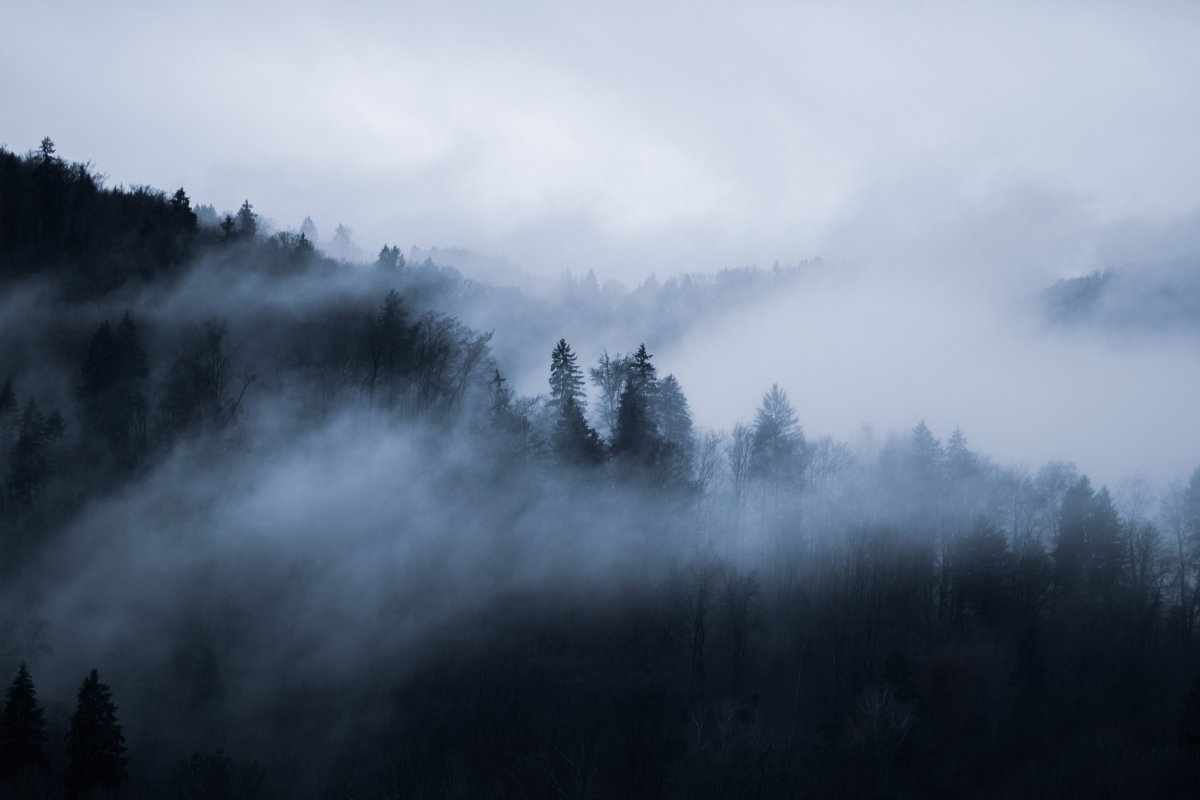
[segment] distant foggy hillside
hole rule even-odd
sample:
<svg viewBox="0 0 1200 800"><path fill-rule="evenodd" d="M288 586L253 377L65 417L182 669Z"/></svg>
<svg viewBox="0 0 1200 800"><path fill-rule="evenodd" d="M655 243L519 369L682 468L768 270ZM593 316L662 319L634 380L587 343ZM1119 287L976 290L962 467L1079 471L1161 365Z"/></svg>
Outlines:
<svg viewBox="0 0 1200 800"><path fill-rule="evenodd" d="M1058 282L1039 293L1038 300L1049 322L1062 326L1088 326L1125 333L1181 332L1200 335L1200 258L1189 258L1143 266L1128 266Z"/></svg>

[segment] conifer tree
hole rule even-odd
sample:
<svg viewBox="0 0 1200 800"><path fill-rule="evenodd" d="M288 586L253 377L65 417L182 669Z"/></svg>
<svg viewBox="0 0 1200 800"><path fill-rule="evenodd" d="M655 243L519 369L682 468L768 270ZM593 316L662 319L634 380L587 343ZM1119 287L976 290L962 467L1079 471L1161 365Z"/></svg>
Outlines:
<svg viewBox="0 0 1200 800"><path fill-rule="evenodd" d="M657 374L656 369L652 362L652 356L648 352L643 342L630 358L629 372L632 379L637 382L643 396L648 401L653 398L657 388Z"/></svg>
<svg viewBox="0 0 1200 800"><path fill-rule="evenodd" d="M941 466L945 454L940 443L927 426L924 420L920 420L911 433L911 446L916 469L921 476L929 478L935 477Z"/></svg>
<svg viewBox="0 0 1200 800"><path fill-rule="evenodd" d="M408 369L409 324L399 295L394 289L388 291L381 308L367 320L368 351L367 386L369 395L374 398L377 388L382 387L382 405L389 407L395 399L397 379Z"/></svg>
<svg viewBox="0 0 1200 800"><path fill-rule="evenodd" d="M398 246L389 246L385 244L381 249L378 255L375 266L379 269L393 271L401 268L405 266L405 260Z"/></svg>
<svg viewBox="0 0 1200 800"><path fill-rule="evenodd" d="M92 791L99 790L115 793L125 779L125 740L116 716L116 706L112 703L110 689L106 684L100 682L97 671L93 669L85 679L78 693L78 706L70 722L70 728L66 737L67 749L66 785L68 798L87 798Z"/></svg>
<svg viewBox="0 0 1200 800"><path fill-rule="evenodd" d="M653 455L658 439L658 434L653 405L657 392L657 374L650 355L643 342L629 359L628 372L618 405L616 429L614 433L613 450L618 453L640 453L649 457Z"/></svg>
<svg viewBox="0 0 1200 800"><path fill-rule="evenodd" d="M596 431L587 424L582 410L572 396L568 395L560 408L554 435L554 448L556 456L564 463L586 465L599 463L603 458L603 449Z"/></svg>
<svg viewBox="0 0 1200 800"><path fill-rule="evenodd" d="M962 478L967 477L974 473L977 467L975 456L967 447L967 440L960 428L956 427L951 435L945 450L945 460L947 469L950 475L955 478Z"/></svg>
<svg viewBox="0 0 1200 800"><path fill-rule="evenodd" d="M557 410L553 435L553 451L560 461L579 464L596 463L602 459L603 452L597 433L587 424L584 414L584 381L582 371L577 364L577 357L564 339L560 339L552 352L550 376L550 405Z"/></svg>
<svg viewBox="0 0 1200 800"><path fill-rule="evenodd" d="M170 201L171 213L177 225L187 232L192 232L197 228L198 222L197 216L191 207L190 199L182 187L175 192Z"/></svg>
<svg viewBox="0 0 1200 800"><path fill-rule="evenodd" d="M613 440L613 452L621 454L634 454L651 450L654 437L654 429L641 381L632 375L626 381L624 389L621 394L618 408L616 429Z"/></svg>
<svg viewBox="0 0 1200 800"><path fill-rule="evenodd" d="M15 679L7 691L5 705L0 714L0 787L6 784L19 790L29 787L47 763L44 747L46 725L43 711L37 701L36 690L25 664L21 664Z"/></svg>
<svg viewBox="0 0 1200 800"><path fill-rule="evenodd" d="M690 451L692 447L693 425L691 414L686 398L678 381L673 374L669 374L659 382L655 400L655 414L658 430L663 439L685 452Z"/></svg>
<svg viewBox="0 0 1200 800"><path fill-rule="evenodd" d="M751 466L753 473L778 487L799 478L803 465L805 441L795 413L785 393L775 383L765 395L756 413L753 431Z"/></svg>
<svg viewBox="0 0 1200 800"><path fill-rule="evenodd" d="M310 216L306 216L303 221L300 227L300 234L309 240L308 241L314 244L319 241L319 234L316 226Z"/></svg>
<svg viewBox="0 0 1200 800"><path fill-rule="evenodd" d="M574 402L581 410L585 407L584 382L582 371L577 364L577 357L564 339L560 339L552 352L552 358L549 382L550 386L550 402L553 406L562 407L569 400Z"/></svg>
<svg viewBox="0 0 1200 800"><path fill-rule="evenodd" d="M258 216L253 210L253 206L248 199L244 201L237 214L237 223L236 232L239 237L252 240L257 236L258 228Z"/></svg>

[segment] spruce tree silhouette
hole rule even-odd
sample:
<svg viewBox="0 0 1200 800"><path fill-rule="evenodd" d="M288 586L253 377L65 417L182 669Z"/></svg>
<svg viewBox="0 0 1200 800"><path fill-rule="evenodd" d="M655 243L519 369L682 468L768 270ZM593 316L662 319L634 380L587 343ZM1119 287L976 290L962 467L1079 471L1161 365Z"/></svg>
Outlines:
<svg viewBox="0 0 1200 800"><path fill-rule="evenodd" d="M33 791L46 765L46 755L43 748L46 726L43 711L38 704L34 684L26 667L23 663L7 693L5 706L0 713L0 788L6 788L17 797L33 796Z"/></svg>
<svg viewBox="0 0 1200 800"><path fill-rule="evenodd" d="M584 381L582 370L577 366L577 357L572 351L565 339L560 339L552 352L551 372L549 381L551 393L551 404L561 408L569 401L573 401L582 410L585 406Z"/></svg>
<svg viewBox="0 0 1200 800"><path fill-rule="evenodd" d="M651 404L657 392L657 376L655 367L651 362L652 357L643 343L630 359L628 374L618 404L616 429L614 433L613 449L615 453L641 454L649 458L653 457L657 436L657 428L651 414Z"/></svg>
<svg viewBox="0 0 1200 800"><path fill-rule="evenodd" d="M67 737L67 754L66 789L68 799L87 798L95 789L115 793L125 779L124 737L116 716L116 706L112 703L109 687L99 681L98 672L93 669L85 679L79 691L77 709L72 717Z"/></svg>

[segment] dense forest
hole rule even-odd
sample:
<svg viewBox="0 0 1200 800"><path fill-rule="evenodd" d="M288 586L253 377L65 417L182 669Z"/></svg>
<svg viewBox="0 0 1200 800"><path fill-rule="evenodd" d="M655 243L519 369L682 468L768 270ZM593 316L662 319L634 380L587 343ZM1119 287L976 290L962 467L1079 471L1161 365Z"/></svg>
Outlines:
<svg viewBox="0 0 1200 800"><path fill-rule="evenodd" d="M1143 481L1097 487L1071 463L1009 468L974 450L962 430L936 433L918 419L907 433L842 441L805 432L803 386L764 385L761 404L728 431L696 427L683 386L654 350L736 295L768 292L813 265L673 280L627 292L570 281L575 307L540 313L551 301L467 280L453 270L385 246L372 264L327 257L306 232L270 231L249 201L228 214L196 209L185 191L111 187L90 165L63 161L48 138L28 154L0 151L0 673L12 682L0 702L0 794L5 797L370 798L1196 797L1200 777L1200 469L1161 491ZM602 357L586 364L549 321L596 314L583 335L649 330L647 340L587 342ZM512 359L543 364L545 393L529 397L511 388ZM489 306L494 331L463 320Z"/></svg>

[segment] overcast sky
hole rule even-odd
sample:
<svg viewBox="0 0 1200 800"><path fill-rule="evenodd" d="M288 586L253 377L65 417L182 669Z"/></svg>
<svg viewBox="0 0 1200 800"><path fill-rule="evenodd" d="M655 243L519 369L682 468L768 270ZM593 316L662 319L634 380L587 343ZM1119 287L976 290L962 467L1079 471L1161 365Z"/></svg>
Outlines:
<svg viewBox="0 0 1200 800"><path fill-rule="evenodd" d="M963 239L985 237L1004 249L1005 268L1058 274L1089 267L1096 227L1128 217L1164 219L1194 211L1199 183L1200 3L1139 3L646 3L424 3L106 3L45 1L7 4L0 62L0 142L23 152L48 133L67 157L90 159L115 181L187 188L195 200L233 209L246 197L281 227L295 227L310 213L325 236L343 221L370 252L386 241L408 246L460 246L507 257L537 275L587 270L633 282L647 274L793 261L812 255L877 262L900 249L923 261L959 261Z"/></svg>
<svg viewBox="0 0 1200 800"><path fill-rule="evenodd" d="M280 228L295 228L310 214L325 237L345 222L368 254L383 244L466 247L550 278L566 270L637 283L647 276L821 257L851 266L859 281L787 299L659 351L663 366L680 374L702 424L723 427L750 415L761 392L777 379L788 388L810 433L850 435L861 421L901 431L924 415L942 436L961 423L977 445L1007 462L1073 458L1108 481L1140 469L1164 480L1189 473L1200 447L1192 400L1200 389L1194 338L1117 343L1084 337L1047 339L1015 322L1006 303L1058 278L1126 262L1200 254L1200 3L1037 2L769 3L534 3L197 3L46 2L8 3L0 70L0 142L23 152L50 134L67 158L88 159L115 181L187 188L194 200L231 210L247 197ZM628 350L635 342L579 343Z"/></svg>

